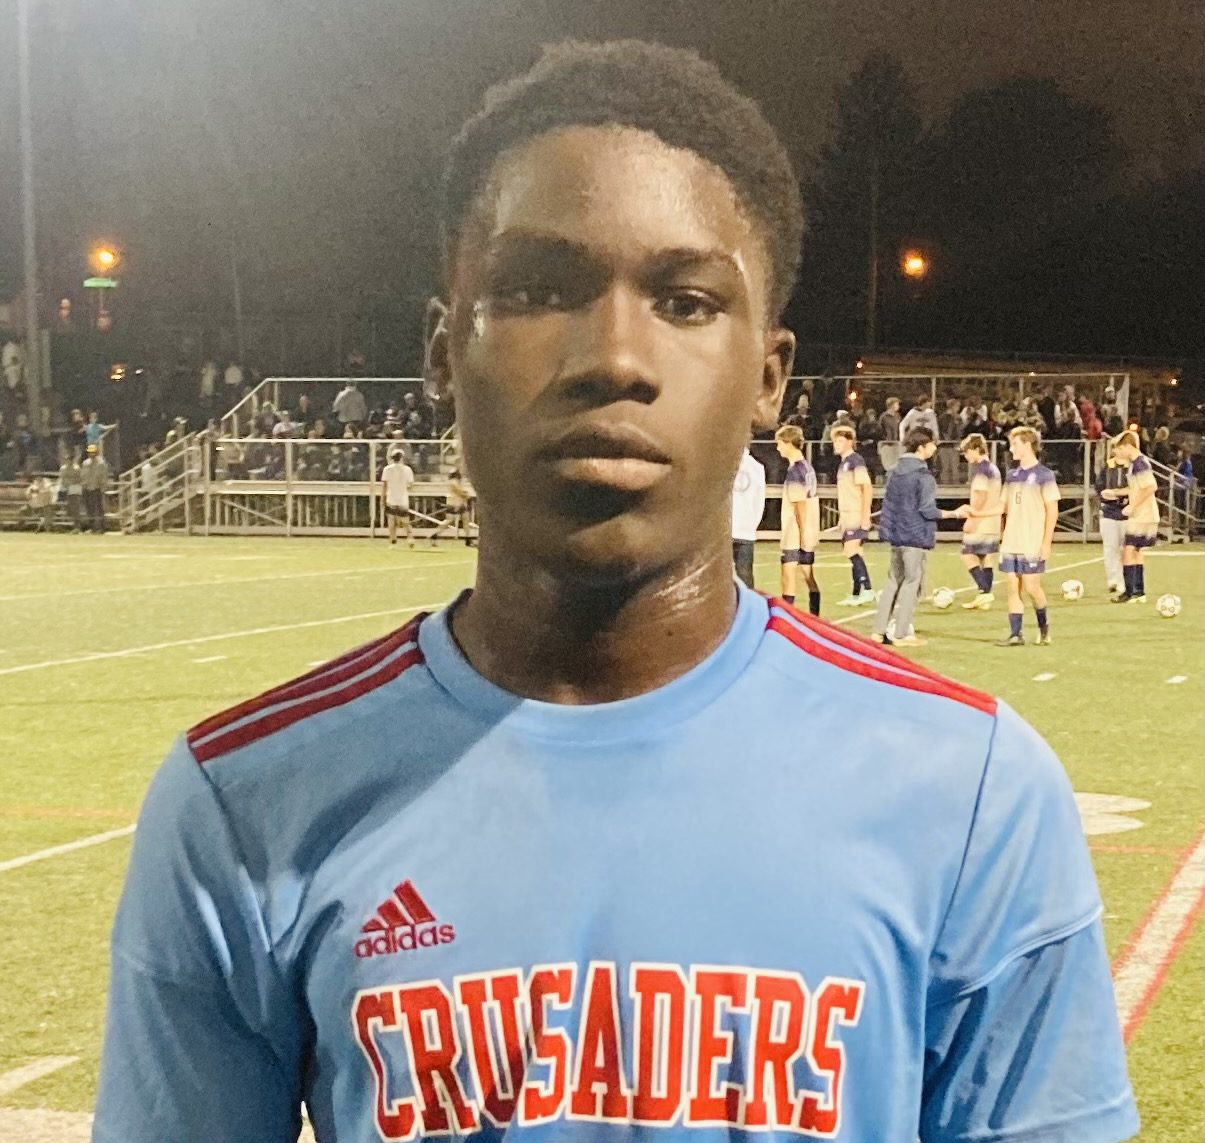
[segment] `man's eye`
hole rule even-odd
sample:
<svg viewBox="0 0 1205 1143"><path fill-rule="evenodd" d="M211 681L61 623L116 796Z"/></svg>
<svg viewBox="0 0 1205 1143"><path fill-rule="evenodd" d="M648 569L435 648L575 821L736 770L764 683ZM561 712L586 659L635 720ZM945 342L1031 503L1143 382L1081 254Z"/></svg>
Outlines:
<svg viewBox="0 0 1205 1143"><path fill-rule="evenodd" d="M671 321L688 325L701 325L710 323L722 310L722 306L713 298L697 291L678 291L668 295L658 303L658 310Z"/></svg>
<svg viewBox="0 0 1205 1143"><path fill-rule="evenodd" d="M558 309L564 307L564 296L558 288L547 284L527 284L500 288L495 293L495 300L503 308L512 312L524 312L542 309Z"/></svg>

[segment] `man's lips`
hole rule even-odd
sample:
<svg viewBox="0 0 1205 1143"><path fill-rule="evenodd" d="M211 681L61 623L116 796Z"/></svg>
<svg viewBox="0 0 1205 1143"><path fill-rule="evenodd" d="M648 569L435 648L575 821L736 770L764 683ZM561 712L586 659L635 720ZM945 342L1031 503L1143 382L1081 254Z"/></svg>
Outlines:
<svg viewBox="0 0 1205 1143"><path fill-rule="evenodd" d="M644 492L669 474L671 464L669 456L646 431L630 424L580 426L564 434L540 450L540 455L560 478L569 483L593 486L631 493Z"/></svg>

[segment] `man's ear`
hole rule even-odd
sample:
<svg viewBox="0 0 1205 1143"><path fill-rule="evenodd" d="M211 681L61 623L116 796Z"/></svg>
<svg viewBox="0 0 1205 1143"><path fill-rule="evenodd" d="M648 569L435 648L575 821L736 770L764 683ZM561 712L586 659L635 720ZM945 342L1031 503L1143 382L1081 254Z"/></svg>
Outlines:
<svg viewBox="0 0 1205 1143"><path fill-rule="evenodd" d="M452 387L449 354L450 336L448 326L449 311L447 305L437 297L431 297L427 304L424 317L424 358L423 379L424 394L430 401L439 401L451 397Z"/></svg>
<svg viewBox="0 0 1205 1143"><path fill-rule="evenodd" d="M752 428L756 431L770 430L776 427L783 397L795 356L796 338L793 332L783 327L776 327L766 333L766 354L763 366L762 383L756 403Z"/></svg>

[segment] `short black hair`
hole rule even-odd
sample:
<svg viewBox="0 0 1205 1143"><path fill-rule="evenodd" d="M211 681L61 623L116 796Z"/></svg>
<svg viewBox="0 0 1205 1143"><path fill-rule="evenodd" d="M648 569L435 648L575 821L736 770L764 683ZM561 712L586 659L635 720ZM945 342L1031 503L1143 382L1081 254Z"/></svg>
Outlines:
<svg viewBox="0 0 1205 1143"><path fill-rule="evenodd" d="M770 261L769 296L775 317L783 310L794 286L803 232L803 213L799 185L786 150L755 102L728 83L715 66L691 51L633 39L596 43L569 41L545 47L542 56L529 71L488 89L481 110L466 122L452 144L444 174L441 224L445 270L450 271L463 220L499 155L513 146L561 127L619 125L649 132L671 147L689 150L723 171L764 244Z"/></svg>
<svg viewBox="0 0 1205 1143"><path fill-rule="evenodd" d="M904 437L903 445L906 452L911 453L918 451L921 447L934 441L934 436L930 429L922 426L917 426L910 429Z"/></svg>

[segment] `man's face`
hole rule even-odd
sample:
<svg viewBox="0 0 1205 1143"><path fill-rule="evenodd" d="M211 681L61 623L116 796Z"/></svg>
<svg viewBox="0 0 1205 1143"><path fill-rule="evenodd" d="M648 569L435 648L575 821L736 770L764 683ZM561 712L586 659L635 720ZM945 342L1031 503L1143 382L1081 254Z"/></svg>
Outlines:
<svg viewBox="0 0 1205 1143"><path fill-rule="evenodd" d="M1013 459L1023 463L1027 462L1033 455L1033 451L1028 442L1019 437L1014 437L1009 439L1009 451Z"/></svg>
<svg viewBox="0 0 1205 1143"><path fill-rule="evenodd" d="M463 229L454 262L447 313L433 305L428 371L454 393L465 452L490 545L597 583L626 582L727 549L732 481L751 426L773 424L792 356L793 336L768 326L767 257L724 175L696 156L631 128L558 129L514 148L498 160Z"/></svg>
<svg viewBox="0 0 1205 1143"><path fill-rule="evenodd" d="M833 451L839 457L843 458L853 450L853 442L844 435L831 437Z"/></svg>

